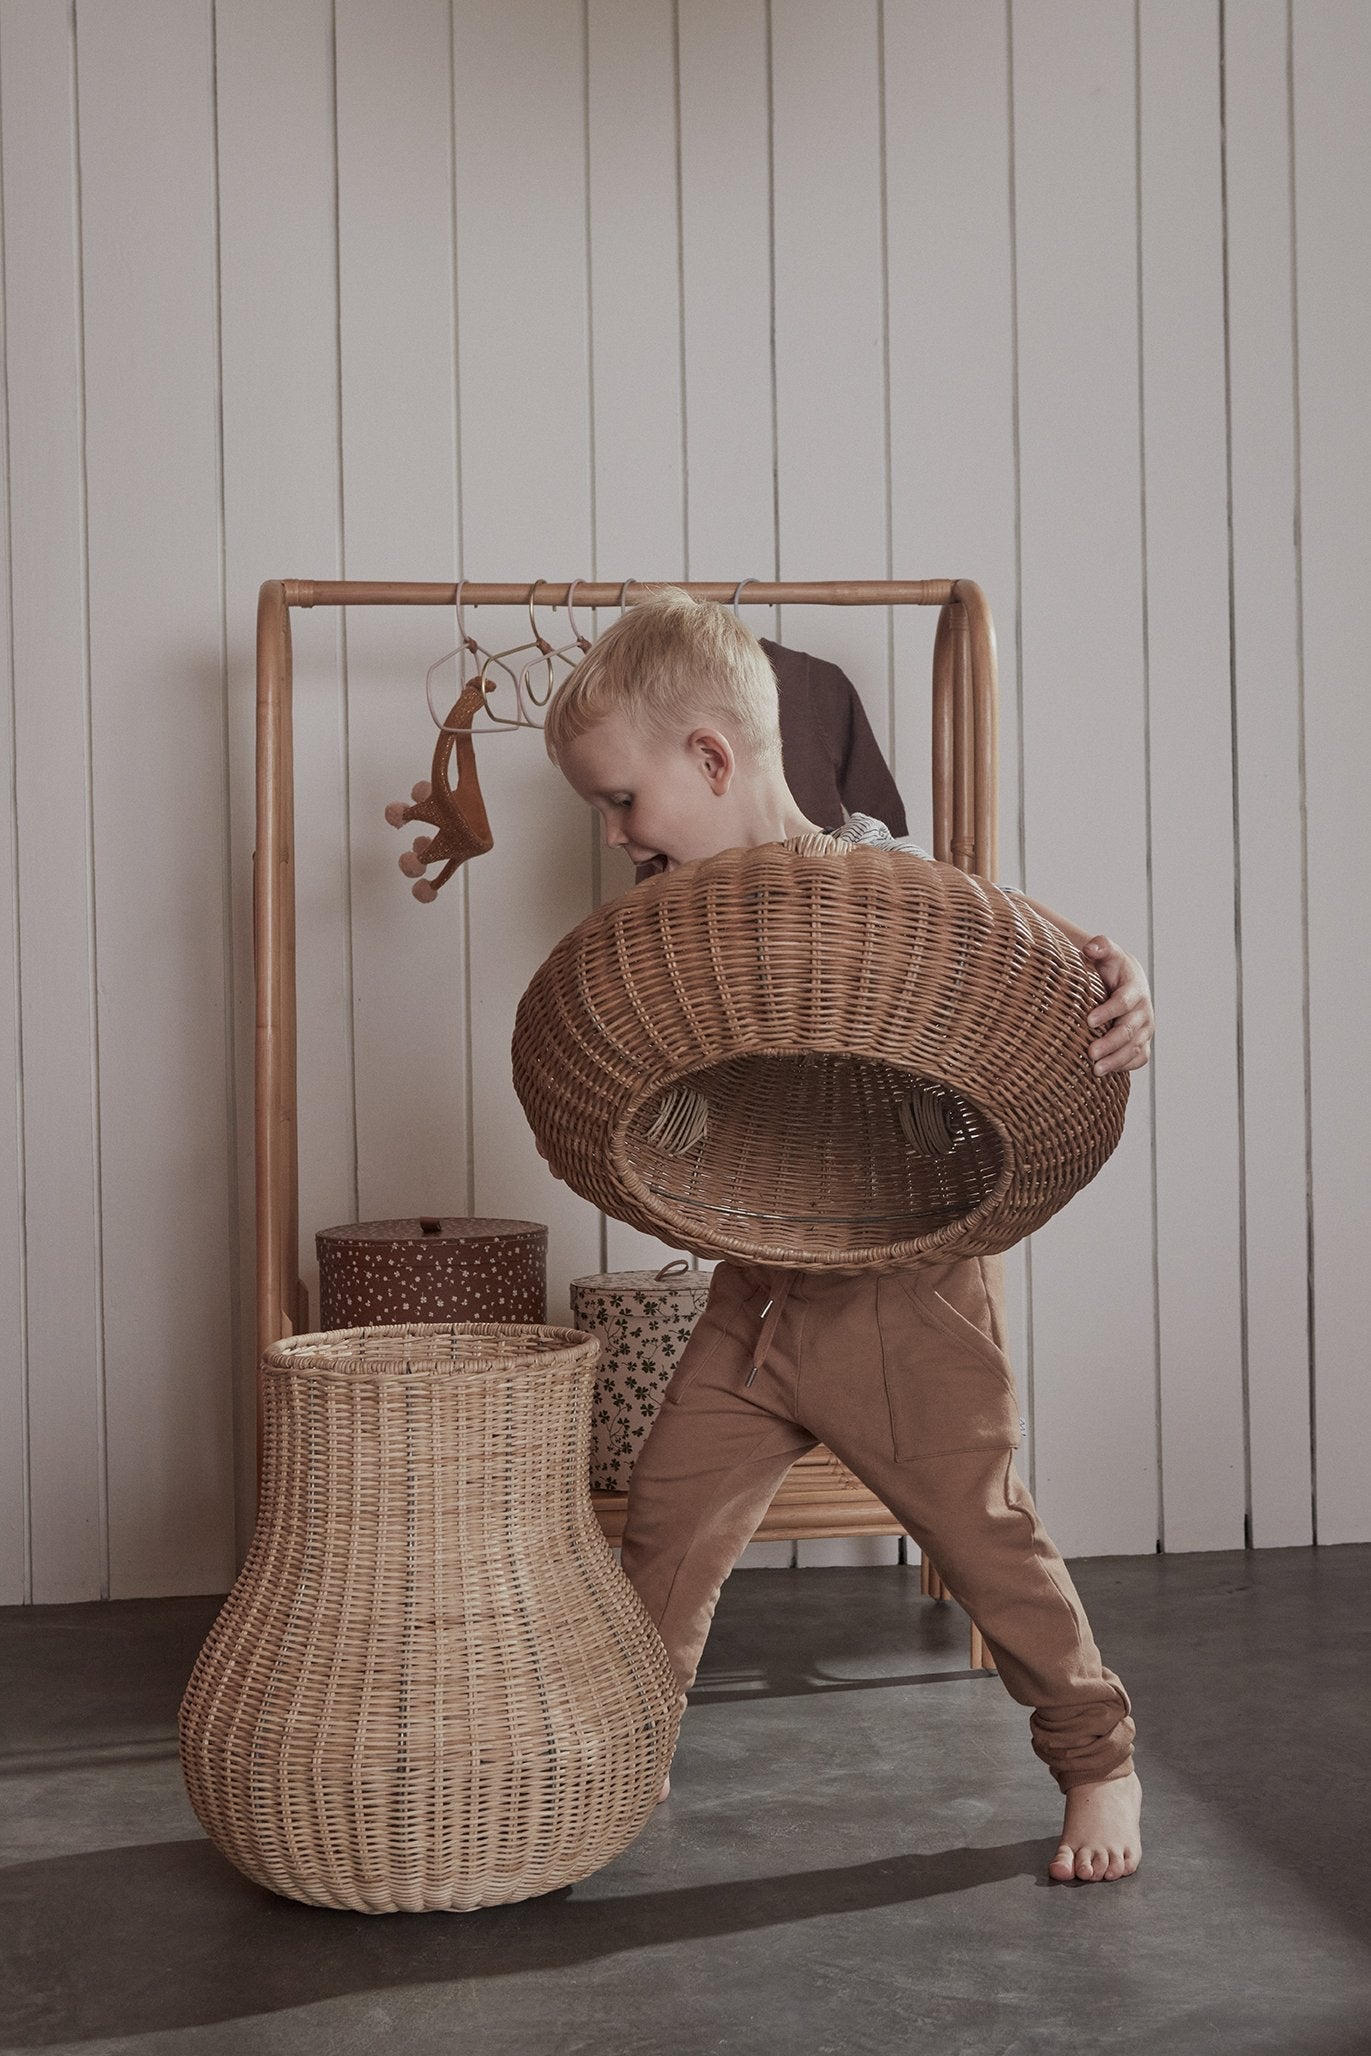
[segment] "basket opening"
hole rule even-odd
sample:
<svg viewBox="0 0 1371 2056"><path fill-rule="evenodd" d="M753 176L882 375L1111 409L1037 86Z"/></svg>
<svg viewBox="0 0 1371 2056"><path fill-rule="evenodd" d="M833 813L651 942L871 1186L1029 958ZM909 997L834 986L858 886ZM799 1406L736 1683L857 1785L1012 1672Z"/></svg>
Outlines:
<svg viewBox="0 0 1371 2056"><path fill-rule="evenodd" d="M629 1112L620 1136L625 1169L674 1224L708 1237L731 1233L752 1243L825 1254L882 1249L893 1242L930 1237L964 1220L988 1201L1005 1172L1005 1147L999 1131L982 1109L942 1081L883 1063L832 1051L747 1053L689 1073Z"/></svg>
<svg viewBox="0 0 1371 2056"><path fill-rule="evenodd" d="M344 1378L373 1375L426 1377L438 1374L474 1377L556 1369L586 1350L587 1336L576 1330L532 1323L416 1322L345 1328L289 1337L275 1344L264 1358L264 1369Z"/></svg>

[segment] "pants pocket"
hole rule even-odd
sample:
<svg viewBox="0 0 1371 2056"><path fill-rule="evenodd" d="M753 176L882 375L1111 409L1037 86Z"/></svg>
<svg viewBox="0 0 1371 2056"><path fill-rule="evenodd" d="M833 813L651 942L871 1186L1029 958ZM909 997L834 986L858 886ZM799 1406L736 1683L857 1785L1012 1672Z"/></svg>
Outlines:
<svg viewBox="0 0 1371 2056"><path fill-rule="evenodd" d="M900 1461L986 1447L1017 1448L1021 1442L1020 1403L1011 1365L998 1341L980 1258L965 1258L939 1268L907 1267L880 1274L877 1304L893 1455Z"/></svg>

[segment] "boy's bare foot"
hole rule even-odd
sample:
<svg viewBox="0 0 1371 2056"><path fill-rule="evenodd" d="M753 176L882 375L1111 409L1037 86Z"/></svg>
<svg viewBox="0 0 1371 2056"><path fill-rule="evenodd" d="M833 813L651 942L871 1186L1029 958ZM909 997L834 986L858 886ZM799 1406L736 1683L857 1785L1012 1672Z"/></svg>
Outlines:
<svg viewBox="0 0 1371 2056"><path fill-rule="evenodd" d="M661 1789L659 1793L657 1803L659 1804L668 1797L670 1789L670 1779L668 1774L664 1779Z"/></svg>
<svg viewBox="0 0 1371 2056"><path fill-rule="evenodd" d="M1130 1772L1125 1778L1078 1785L1067 1793L1062 1839L1048 1870L1052 1878L1059 1881L1111 1881L1136 1871L1141 1857L1140 1821L1141 1787L1136 1772Z"/></svg>

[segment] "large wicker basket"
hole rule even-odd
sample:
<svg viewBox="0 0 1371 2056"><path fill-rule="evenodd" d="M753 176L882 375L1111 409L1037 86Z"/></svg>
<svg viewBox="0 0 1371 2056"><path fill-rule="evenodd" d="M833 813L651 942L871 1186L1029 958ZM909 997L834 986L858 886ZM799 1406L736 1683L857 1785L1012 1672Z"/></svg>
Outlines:
<svg viewBox="0 0 1371 2056"><path fill-rule="evenodd" d="M180 1709L181 1757L191 1801L210 1839L250 1878L293 1899L371 1912L472 1908L541 1894L585 1876L618 1855L650 1817L678 1735L680 1692L659 1635L604 1539L586 1485L594 1341L574 1330L536 1324L448 1323L349 1329L290 1337L264 1353L265 1461L261 1510L248 1559L197 1660Z"/></svg>
<svg viewBox="0 0 1371 2056"><path fill-rule="evenodd" d="M802 1268L855 1270L1003 1251L1042 1224L1098 1172L1120 1138L1128 1093L1127 1073L1093 1074L1086 1014L1105 995L1101 980L1068 939L1021 898L953 867L916 856L812 835L721 853L648 880L604 905L564 937L530 983L518 1006L512 1051L515 1088L549 1164L580 1194L612 1215L683 1249Z"/></svg>

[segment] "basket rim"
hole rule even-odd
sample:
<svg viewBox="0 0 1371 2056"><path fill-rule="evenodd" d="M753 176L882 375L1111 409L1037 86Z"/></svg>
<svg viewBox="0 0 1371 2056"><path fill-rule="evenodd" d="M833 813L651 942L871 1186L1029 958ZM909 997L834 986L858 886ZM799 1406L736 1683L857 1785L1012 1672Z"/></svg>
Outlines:
<svg viewBox="0 0 1371 2056"><path fill-rule="evenodd" d="M365 1324L332 1330L318 1330L277 1339L262 1352L260 1362L263 1373L311 1376L356 1382L358 1377L389 1378L411 1385L418 1380L460 1375L465 1378L542 1375L570 1369L579 1373L591 1370L599 1354L599 1338L573 1327L532 1322L467 1322L451 1321ZM429 1362L411 1363L402 1347L393 1355L363 1359L346 1355L346 1345L360 1336L411 1342L444 1334L451 1337L455 1330L474 1338L517 1333L549 1344L521 1355L477 1357L467 1360L435 1354Z"/></svg>
<svg viewBox="0 0 1371 2056"><path fill-rule="evenodd" d="M951 864L872 848L822 833L730 848L644 881L586 915L555 947L519 999L513 1045L515 1088L535 1133L556 1143L570 1189L663 1242L702 1255L809 1270L849 1272L1010 1248L1049 1218L1094 1177L1118 1144L1129 1094L1127 1075L1090 1076L1083 1016L1103 993L1098 971L1060 928L1019 893ZM987 1189L976 1180L940 1205L935 1175L925 1213L915 1192L884 1180L868 1206L832 1204L810 1218L802 1191L749 1208L726 1164L722 1189L691 1199L689 1166L678 1175L631 1133L655 1098L734 1060L816 1057L878 1067L939 1086L971 1102L1000 1154ZM605 1014L590 991L588 973L629 978L639 948L649 968L674 947L677 914L724 919L739 891L742 946L736 1004L719 938L709 928L698 953L700 991L668 962L667 1021L658 1031L637 991ZM805 1001L800 1014L791 1009L830 911L856 924L862 982L840 1034L832 1009ZM786 1018L778 1020L765 975L753 972L754 942L769 933L772 875L781 912L797 893L801 919L778 975ZM945 927L955 948L935 958L938 981L914 1034L902 1012L925 941L932 948ZM910 920L910 965L873 950L877 928L894 913ZM1015 1006L973 990L963 972L982 947ZM917 922L905 903L911 898L930 903ZM597 1064L596 1031L611 1045ZM761 908L750 927L746 903Z"/></svg>
<svg viewBox="0 0 1371 2056"><path fill-rule="evenodd" d="M998 1139L1003 1157L998 1178L978 1206L925 1236L899 1236L879 1244L865 1245L859 1255L851 1249L805 1252L805 1267L842 1268L864 1267L935 1251L951 1242L960 1242L997 1208L1017 1175L1018 1159L1011 1134L993 1111L977 1098L976 1107ZM682 1246L690 1247L689 1235L699 1236L702 1222L647 1184L627 1154L627 1129L637 1110L683 1080L715 1066L695 1064L668 1075L658 1075L626 1097L621 1104L608 1139L610 1164L625 1190L660 1221L662 1228L681 1234ZM840 1041L765 1043L736 1054L744 1056L835 1055L853 1062L872 1062ZM711 1234L710 1248L754 1262L783 1260L756 1256L757 1243L749 1244L723 1229ZM937 1077L923 1064L906 1064L882 1054L879 1062L942 1086L964 1098L970 1096L954 1081ZM736 1056L718 1059L720 1063L734 1061Z"/></svg>

